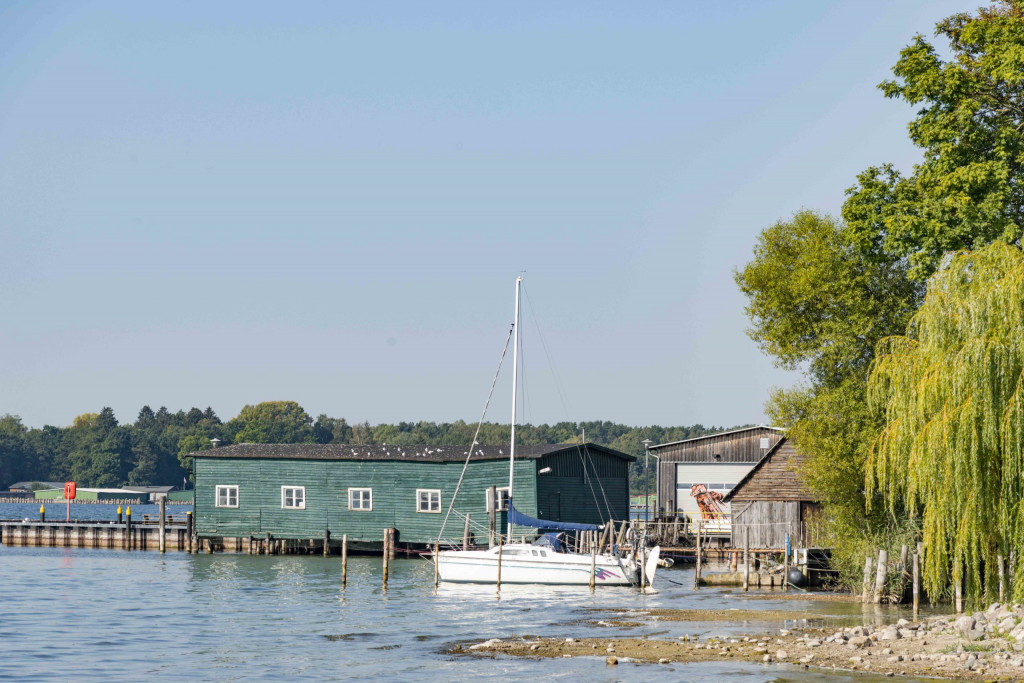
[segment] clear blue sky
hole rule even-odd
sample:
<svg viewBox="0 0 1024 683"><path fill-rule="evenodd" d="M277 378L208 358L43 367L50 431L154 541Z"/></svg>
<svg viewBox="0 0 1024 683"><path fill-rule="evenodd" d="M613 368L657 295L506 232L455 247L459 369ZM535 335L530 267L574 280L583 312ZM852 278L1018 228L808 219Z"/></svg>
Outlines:
<svg viewBox="0 0 1024 683"><path fill-rule="evenodd" d="M938 19L974 5L936 0L807 1L759 3L271 3L3 2L0 8L0 411L20 415L28 425L69 424L77 414L111 406L121 421L134 421L140 406L212 407L226 420L247 403L286 399L348 421L477 419L511 316L514 277L524 269L530 302L525 321L526 421L605 419L634 424L735 424L761 421L768 391L799 379L776 369L745 334L744 300L731 280L762 228L804 207L836 212L857 171L888 160L906 169L919 157L904 132L913 110L875 89L915 33L931 34ZM502 384L490 417L508 421L507 384ZM537 338L533 310L549 354Z"/></svg>

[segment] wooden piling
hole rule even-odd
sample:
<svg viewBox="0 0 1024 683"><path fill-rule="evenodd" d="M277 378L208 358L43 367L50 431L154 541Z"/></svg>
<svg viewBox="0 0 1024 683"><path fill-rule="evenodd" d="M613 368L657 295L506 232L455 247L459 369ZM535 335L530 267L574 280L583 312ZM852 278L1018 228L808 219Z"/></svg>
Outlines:
<svg viewBox="0 0 1024 683"><path fill-rule="evenodd" d="M489 548L493 548L495 543L496 523L496 503L495 499L496 493L496 486L491 486L487 488L487 506L488 518L489 540L488 538Z"/></svg>
<svg viewBox="0 0 1024 683"><path fill-rule="evenodd" d="M920 559L919 554L915 552L912 558L912 600L914 616L917 616L919 610L920 588Z"/></svg>
<svg viewBox="0 0 1024 683"><path fill-rule="evenodd" d="M323 556L327 558L330 554L330 530L325 528L324 533L324 539Z"/></svg>
<svg viewBox="0 0 1024 683"><path fill-rule="evenodd" d="M788 576L790 564L790 558L788 550L784 550L783 572L782 577L782 590L787 592L788 588ZM787 537L787 546L788 544L788 535Z"/></svg>
<svg viewBox="0 0 1024 683"><path fill-rule="evenodd" d="M749 588L750 560L749 545L749 525L744 527L744 544L743 555L744 559L743 580L743 590L748 592Z"/></svg>
<svg viewBox="0 0 1024 683"><path fill-rule="evenodd" d="M466 516L464 528L463 543L463 550L465 551L469 549L470 531L470 514L467 512Z"/></svg>
<svg viewBox="0 0 1024 683"><path fill-rule="evenodd" d="M187 552L191 553L193 548L193 533L194 527L192 510L191 511L186 512L186 544Z"/></svg>
<svg viewBox="0 0 1024 683"><path fill-rule="evenodd" d="M1005 598L1005 564L1003 555L999 554L997 557L998 583L998 598L1000 603L1004 602Z"/></svg>
<svg viewBox="0 0 1024 683"><path fill-rule="evenodd" d="M863 582L862 603L868 603L870 598L871 581L872 558L870 555L866 557L863 578Z"/></svg>
<svg viewBox="0 0 1024 683"><path fill-rule="evenodd" d="M160 516L159 523L159 553L165 553L166 549L166 497L161 497L159 500L159 512Z"/></svg>
<svg viewBox="0 0 1024 683"><path fill-rule="evenodd" d="M500 592L501 580L502 558L503 543L502 545L502 535L499 533L497 536L498 548L499 546L497 569L497 576L496 587Z"/></svg>
<svg viewBox="0 0 1024 683"><path fill-rule="evenodd" d="M347 534L343 534L341 551L342 557L342 580L341 578L342 588L345 588L347 580Z"/></svg>
<svg viewBox="0 0 1024 683"><path fill-rule="evenodd" d="M873 599L874 604L880 604L883 596L887 579L888 569L887 565L888 555L887 550L881 549L878 555L878 560Z"/></svg>
<svg viewBox="0 0 1024 683"><path fill-rule="evenodd" d="M695 587L699 587L701 582L702 562L701 531L699 520L696 529L696 536L695 581ZM641 574L643 577L643 568L641 568Z"/></svg>
<svg viewBox="0 0 1024 683"><path fill-rule="evenodd" d="M390 551L389 547L390 536L389 529L385 529L383 537L383 548L382 552L383 572L383 587L386 591L388 581L389 569L389 561Z"/></svg>
<svg viewBox="0 0 1024 683"><path fill-rule="evenodd" d="M439 542L435 541L434 566L434 585L435 589L439 586Z"/></svg>
<svg viewBox="0 0 1024 683"><path fill-rule="evenodd" d="M592 591L595 587L596 577L596 551L592 548L590 553L591 565L590 570L589 585ZM597 534L596 530L590 533L595 536Z"/></svg>
<svg viewBox="0 0 1024 683"><path fill-rule="evenodd" d="M620 526L616 542L616 549L621 553L624 543L628 526L626 521L623 521Z"/></svg>
<svg viewBox="0 0 1024 683"><path fill-rule="evenodd" d="M901 546L900 561L900 568L901 574L907 573L907 569L908 565L907 563L908 557L908 546L904 544Z"/></svg>
<svg viewBox="0 0 1024 683"><path fill-rule="evenodd" d="M396 540L397 536L396 529L391 526L388 530L388 548L389 560L395 559L396 555Z"/></svg>
<svg viewBox="0 0 1024 683"><path fill-rule="evenodd" d="M123 540L125 549L130 551L132 548L131 538L132 534L131 509L127 508L125 527L125 536Z"/></svg>

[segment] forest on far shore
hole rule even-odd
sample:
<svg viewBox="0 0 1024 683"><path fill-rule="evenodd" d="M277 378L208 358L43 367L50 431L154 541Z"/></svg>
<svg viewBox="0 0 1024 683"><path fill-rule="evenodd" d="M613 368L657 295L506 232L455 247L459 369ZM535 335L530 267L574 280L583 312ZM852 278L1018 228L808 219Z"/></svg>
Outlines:
<svg viewBox="0 0 1024 683"><path fill-rule="evenodd" d="M371 425L367 422L354 424L322 414L313 419L296 401L274 401L245 406L236 417L223 422L211 408L172 412L163 407L155 411L144 405L134 423L119 424L111 408L77 416L71 426L29 428L15 415L0 416L0 483L4 488L17 481L76 481L81 487L118 487L124 485L186 485L191 475L187 455L211 447L214 437L223 445L235 443L320 443L422 445L470 445L477 425L459 421L450 423L416 422ZM644 493L644 439L650 439L654 444L678 441L722 430L701 425L668 427L654 426L636 427L605 421L517 425L517 444L578 443L586 439L639 457L631 469L631 487L633 494ZM509 440L509 424L483 423L478 441L485 445L502 445ZM651 458L648 474L650 490L654 493L655 459Z"/></svg>

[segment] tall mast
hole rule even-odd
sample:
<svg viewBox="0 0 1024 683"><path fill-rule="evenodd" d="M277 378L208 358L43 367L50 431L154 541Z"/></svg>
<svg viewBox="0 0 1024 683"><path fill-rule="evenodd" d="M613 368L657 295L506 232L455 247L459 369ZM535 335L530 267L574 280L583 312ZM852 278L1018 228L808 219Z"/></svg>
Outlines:
<svg viewBox="0 0 1024 683"><path fill-rule="evenodd" d="M513 368L512 391L512 410L509 477L509 491L508 500L510 513L512 508L514 476L515 432L517 417L517 405L518 355L520 312L520 289L522 278L520 275L516 280L515 295L515 303L513 329ZM510 518L507 525L507 533L511 542L513 525Z"/></svg>

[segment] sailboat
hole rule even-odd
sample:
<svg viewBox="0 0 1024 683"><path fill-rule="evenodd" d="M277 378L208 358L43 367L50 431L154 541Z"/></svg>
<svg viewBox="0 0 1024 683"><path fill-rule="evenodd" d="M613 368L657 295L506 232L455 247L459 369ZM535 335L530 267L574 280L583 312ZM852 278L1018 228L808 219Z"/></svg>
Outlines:
<svg viewBox="0 0 1024 683"><path fill-rule="evenodd" d="M500 540L495 547L485 550L438 550L435 558L439 580L446 582L567 585L651 585L658 565L659 548L645 549L639 541L634 544L632 553L624 556L614 552L576 553L567 552L548 534L536 541L516 543ZM521 277L516 278L513 338L512 416L509 463L507 538L512 539L514 525L551 530L576 531L596 531L600 526L535 519L516 510L512 496L514 490L515 434L517 420L518 366Z"/></svg>

